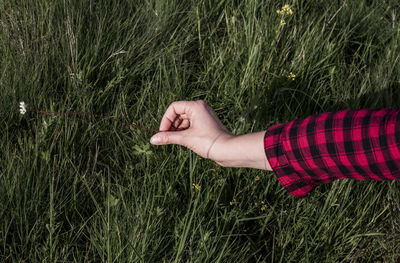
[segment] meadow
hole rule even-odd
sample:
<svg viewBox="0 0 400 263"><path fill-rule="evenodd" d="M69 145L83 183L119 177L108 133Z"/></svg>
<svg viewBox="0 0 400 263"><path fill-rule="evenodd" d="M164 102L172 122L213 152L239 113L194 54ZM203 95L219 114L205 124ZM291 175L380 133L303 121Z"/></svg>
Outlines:
<svg viewBox="0 0 400 263"><path fill-rule="evenodd" d="M0 262L398 262L400 258L400 182L340 180L319 186L309 196L299 199L292 197L278 182L273 172L251 169L223 168L179 145L153 146L148 141L155 132L88 115L19 113L19 101L42 111L65 112L91 112L157 130L163 113L172 101L203 99L213 108L223 123L236 135L265 130L272 125L305 118L313 114L350 109L398 108L400 101L400 6L397 0L290 1L264 0L225 0L215 1L143 0L127 1L105 0L66 0L44 1L0 1Z"/></svg>

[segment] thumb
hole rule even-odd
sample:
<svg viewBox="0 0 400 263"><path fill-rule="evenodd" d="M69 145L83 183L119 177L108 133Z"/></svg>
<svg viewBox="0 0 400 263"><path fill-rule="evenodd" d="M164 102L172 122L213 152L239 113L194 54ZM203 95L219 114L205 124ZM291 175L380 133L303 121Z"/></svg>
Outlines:
<svg viewBox="0 0 400 263"><path fill-rule="evenodd" d="M185 146L184 141L185 141L186 133L183 131L169 131L165 132L160 132L152 136L150 140L150 144L156 145L177 144Z"/></svg>

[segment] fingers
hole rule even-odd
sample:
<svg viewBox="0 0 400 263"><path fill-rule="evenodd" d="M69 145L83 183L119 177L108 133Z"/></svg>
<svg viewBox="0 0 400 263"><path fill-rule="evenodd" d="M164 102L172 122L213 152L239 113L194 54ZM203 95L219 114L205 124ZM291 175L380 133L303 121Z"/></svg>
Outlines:
<svg viewBox="0 0 400 263"><path fill-rule="evenodd" d="M173 125L172 125L174 129L174 130L178 130L179 127L183 121L182 117L181 116L177 116L177 117L173 123Z"/></svg>
<svg viewBox="0 0 400 263"><path fill-rule="evenodd" d="M181 129L186 129L190 127L190 121L188 119L184 119L180 125L179 124L178 130Z"/></svg>
<svg viewBox="0 0 400 263"><path fill-rule="evenodd" d="M150 138L150 143L154 145L155 145L178 144L184 146L186 146L185 141L186 143L187 133L184 131L169 131L165 132L160 132L152 136L151 140Z"/></svg>
<svg viewBox="0 0 400 263"><path fill-rule="evenodd" d="M170 129L170 131L179 131L184 130L190 127L190 120L186 119L183 119L179 116L174 122Z"/></svg>
<svg viewBox="0 0 400 263"><path fill-rule="evenodd" d="M178 128L181 123L175 123L177 119L181 118L182 120L186 119L190 119L192 114L192 109L190 108L194 105L192 101L176 101L171 104L167 109L162 118L160 125L160 131L168 131L172 127Z"/></svg>

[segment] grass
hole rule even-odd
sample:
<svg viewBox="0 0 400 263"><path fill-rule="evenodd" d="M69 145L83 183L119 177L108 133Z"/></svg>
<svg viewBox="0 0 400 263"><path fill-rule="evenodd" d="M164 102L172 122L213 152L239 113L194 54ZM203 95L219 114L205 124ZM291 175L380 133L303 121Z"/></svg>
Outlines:
<svg viewBox="0 0 400 263"><path fill-rule="evenodd" d="M0 124L0 262L397 262L400 258L400 190L398 182L364 182L344 179L320 186L307 198L295 199L284 190L273 173L257 170L223 168L177 145L149 147L150 132L91 117L42 115L30 112L23 116L19 115L18 104L22 99L30 106L49 111L84 111L112 116L118 119L157 129L163 113L172 101L204 99L214 109L225 125L237 135L266 129L273 125L328 111L368 108L374 109L398 107L400 99L400 16L400 6L395 0L347 1L198 1L156 0L134 1L68 1L0 1ZM294 14L282 16L275 12L287 3ZM287 77L291 71L296 75L294 80ZM280 27L281 18L287 23ZM201 185L200 191L193 184Z"/></svg>

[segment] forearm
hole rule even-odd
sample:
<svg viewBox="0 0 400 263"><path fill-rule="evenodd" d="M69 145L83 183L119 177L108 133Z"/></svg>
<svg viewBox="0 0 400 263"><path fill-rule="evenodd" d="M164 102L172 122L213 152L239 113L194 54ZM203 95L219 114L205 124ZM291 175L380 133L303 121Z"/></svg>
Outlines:
<svg viewBox="0 0 400 263"><path fill-rule="evenodd" d="M272 171L272 170L268 161L265 153L263 139L264 141L265 130L260 132L253 133L237 136L231 136L222 138L216 141L214 147L213 145L212 154L215 156L223 156L222 160L216 162L225 167L236 167L253 168L265 170Z"/></svg>

